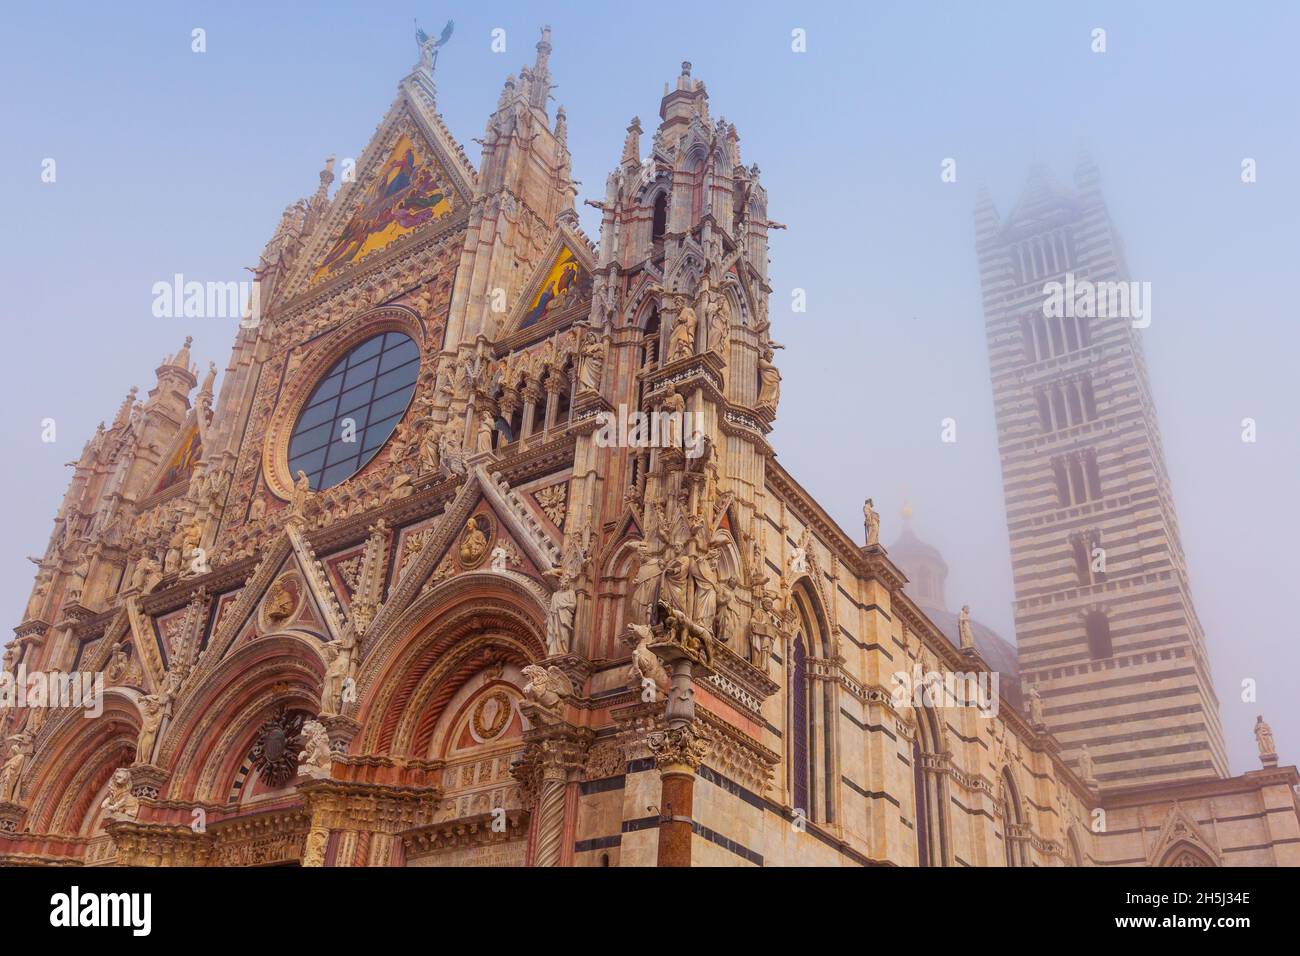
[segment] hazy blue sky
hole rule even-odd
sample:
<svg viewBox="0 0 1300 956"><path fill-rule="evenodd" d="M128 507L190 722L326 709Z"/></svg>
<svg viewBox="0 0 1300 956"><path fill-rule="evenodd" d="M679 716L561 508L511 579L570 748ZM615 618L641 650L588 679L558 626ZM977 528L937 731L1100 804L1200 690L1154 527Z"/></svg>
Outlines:
<svg viewBox="0 0 1300 956"><path fill-rule="evenodd" d="M606 3L550 4L556 101L566 106L581 198L600 196L632 114L652 130L663 85L688 58L711 92L712 112L738 124L745 161L760 163L773 217L790 227L772 235L773 319L784 383L775 441L781 460L848 530L860 535L860 501L872 494L884 515L884 543L896 537L904 494L914 503L917 533L942 549L951 567L949 599L1011 638L1011 584L971 219L977 187L987 183L1003 213L1013 204L1030 162L1045 161L1068 183L1078 143L1086 140L1097 160L1135 279L1153 283L1153 324L1144 334L1198 611L1206 628L1234 771L1258 768L1251 726L1258 711L1272 722L1285 763L1300 756L1296 590L1300 467L1297 309L1293 291L1300 221L1300 16L1294 3L849 4ZM243 279L289 202L312 191L323 156L358 156L416 57L412 18L434 33L451 16L457 31L438 62L439 109L471 156L506 74L529 61L543 15L536 3L257 4L23 4L0 13L0 262L4 266L3 439L10 454L0 485L5 504L0 612L17 624L35 571L23 556L42 552L74 459L99 420L111 418L130 384L150 387L158 361L192 333L196 360L226 366L232 322L153 319L151 285L177 272L202 280ZM1259 420L1259 442L1242 444L1239 423L1246 415ZM1258 160L1259 183L1239 182L1242 157ZM789 313L791 288L807 289L809 312ZM940 443L939 421L958 419L958 443ZM60 441L41 444L40 419L55 418ZM1258 680L1258 704L1239 700L1243 678ZM491 53L489 30L507 30L507 53ZM957 159L958 182L939 182L944 157ZM1092 28L1107 29L1107 53L1090 52ZM207 53L190 52L192 28L207 30ZM791 53L790 31L807 30L808 52ZM43 158L57 160L57 183L40 182Z"/></svg>

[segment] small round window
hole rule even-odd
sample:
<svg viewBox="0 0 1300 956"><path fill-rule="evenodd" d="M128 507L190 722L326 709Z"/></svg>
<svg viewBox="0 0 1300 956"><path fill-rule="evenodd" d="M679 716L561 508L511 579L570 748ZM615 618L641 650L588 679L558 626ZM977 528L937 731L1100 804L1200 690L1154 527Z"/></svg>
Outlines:
<svg viewBox="0 0 1300 956"><path fill-rule="evenodd" d="M300 470L306 473L313 491L333 487L357 472L371 460L392 433L411 401L419 370L419 348L413 340L398 331L373 336L353 348L334 365L312 392L295 426L289 443L288 460L290 475L296 478Z"/></svg>

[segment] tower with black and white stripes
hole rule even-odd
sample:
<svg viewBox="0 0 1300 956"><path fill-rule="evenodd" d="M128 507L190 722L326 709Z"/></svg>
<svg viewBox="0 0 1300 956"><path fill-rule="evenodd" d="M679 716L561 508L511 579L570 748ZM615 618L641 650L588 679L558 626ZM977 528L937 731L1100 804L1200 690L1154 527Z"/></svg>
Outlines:
<svg viewBox="0 0 1300 956"><path fill-rule="evenodd" d="M1086 744L1094 778L1108 789L1229 774L1202 627L1195 612L1141 341L1150 320L1150 287L1132 281L1103 197L1097 167L1085 155L1076 166L1073 189L1061 188L1041 166L1033 168L1019 200L1004 220L983 191L974 215L1015 591L1015 620L1022 687L1038 687L1049 727L1078 767Z"/></svg>

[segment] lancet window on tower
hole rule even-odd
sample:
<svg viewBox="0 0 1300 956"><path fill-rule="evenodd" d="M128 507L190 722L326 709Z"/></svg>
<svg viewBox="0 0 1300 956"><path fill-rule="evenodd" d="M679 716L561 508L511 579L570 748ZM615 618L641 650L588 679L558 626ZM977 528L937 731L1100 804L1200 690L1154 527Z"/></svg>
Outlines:
<svg viewBox="0 0 1300 956"><path fill-rule="evenodd" d="M1042 432L1046 433L1083 424L1095 420L1098 416L1096 399L1090 375L1081 372L1070 377L1039 386L1035 390L1035 399Z"/></svg>
<svg viewBox="0 0 1300 956"><path fill-rule="evenodd" d="M1034 309L1021 318L1020 325L1026 360L1031 363L1044 361L1073 353L1091 344L1091 329L1087 318L1079 316L1044 316L1041 309Z"/></svg>
<svg viewBox="0 0 1300 956"><path fill-rule="evenodd" d="M1079 584L1084 587L1102 583L1107 579L1101 542L1101 532L1095 528L1073 533L1070 538L1072 553Z"/></svg>
<svg viewBox="0 0 1300 956"><path fill-rule="evenodd" d="M794 640L791 658L790 679L791 711L790 723L791 749L791 790L794 809L808 816L810 806L808 685L806 664L807 650L803 633L798 633Z"/></svg>
<svg viewBox="0 0 1300 956"><path fill-rule="evenodd" d="M1060 507L1069 507L1100 499L1103 495L1095 449L1089 448L1052 458L1052 468Z"/></svg>
<svg viewBox="0 0 1300 956"><path fill-rule="evenodd" d="M668 195L666 191L661 191L654 200L653 210L651 238L656 248L656 253L660 253L667 227L668 201Z"/></svg>
<svg viewBox="0 0 1300 956"><path fill-rule="evenodd" d="M1091 658L1095 660L1107 659L1113 656L1113 649L1110 624L1107 614L1103 611L1095 610L1086 613L1085 624L1088 648Z"/></svg>

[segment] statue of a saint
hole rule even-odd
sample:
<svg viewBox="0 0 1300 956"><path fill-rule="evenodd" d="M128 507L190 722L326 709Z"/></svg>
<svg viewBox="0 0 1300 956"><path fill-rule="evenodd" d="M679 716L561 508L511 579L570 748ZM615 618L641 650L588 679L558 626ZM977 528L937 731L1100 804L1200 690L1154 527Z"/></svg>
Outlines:
<svg viewBox="0 0 1300 956"><path fill-rule="evenodd" d="M725 296L720 292L708 290L705 296L705 314L709 349L726 359L729 333L729 309Z"/></svg>
<svg viewBox="0 0 1300 956"><path fill-rule="evenodd" d="M690 619L700 627L712 632L717 611L718 598L717 577L711 556L706 552L690 559L690 576L692 587Z"/></svg>
<svg viewBox="0 0 1300 956"><path fill-rule="evenodd" d="M879 544L880 520L879 514L874 508L872 498L867 498L863 506L863 511L866 534L866 546L874 546Z"/></svg>
<svg viewBox="0 0 1300 956"><path fill-rule="evenodd" d="M660 592L660 600L671 608L679 612L690 620L690 609L688 603L688 593L690 560L685 554L670 560L663 574Z"/></svg>
<svg viewBox="0 0 1300 956"><path fill-rule="evenodd" d="M1094 772L1094 763L1093 758L1086 744L1081 745L1078 761L1079 767L1079 773L1086 784L1095 781Z"/></svg>
<svg viewBox="0 0 1300 956"><path fill-rule="evenodd" d="M751 635L750 662L765 673L770 670L770 658L774 643L776 623L776 618L773 598L770 592L764 591L758 599L751 618L750 631Z"/></svg>
<svg viewBox="0 0 1300 956"><path fill-rule="evenodd" d="M325 714L341 713L345 683L350 675L352 660L352 647L340 638L322 645L322 650L326 659L326 671L322 682L321 701L321 712Z"/></svg>
<svg viewBox="0 0 1300 956"><path fill-rule="evenodd" d="M492 451L492 438L494 427L494 418L490 410L484 408L479 415L477 438L477 453L486 453Z"/></svg>
<svg viewBox="0 0 1300 956"><path fill-rule="evenodd" d="M579 385L581 390L588 391L599 391L602 379L606 353L606 344L594 335L589 334L585 343L582 348L579 372Z"/></svg>
<svg viewBox="0 0 1300 956"><path fill-rule="evenodd" d="M89 572L89 562L88 557L83 556L73 570L69 586L69 597L75 601L80 601Z"/></svg>
<svg viewBox="0 0 1300 956"><path fill-rule="evenodd" d="M17 802L21 777L30 749L31 737L26 734L20 734L11 746L4 764L0 766L0 802Z"/></svg>
<svg viewBox="0 0 1300 956"><path fill-rule="evenodd" d="M958 618L959 637L960 645L963 649L973 650L975 646L972 628L970 622L970 611L968 605L963 605Z"/></svg>
<svg viewBox="0 0 1300 956"><path fill-rule="evenodd" d="M680 295L675 297L674 302L678 311L671 335L669 346L669 360L673 361L693 354L695 350L695 343L697 319L694 309Z"/></svg>
<svg viewBox="0 0 1300 956"><path fill-rule="evenodd" d="M420 440L419 449L419 474L437 473L440 465L441 441L441 431L436 425L430 424L425 430Z"/></svg>
<svg viewBox="0 0 1300 956"><path fill-rule="evenodd" d="M775 409L779 401L781 375L774 363L774 350L769 346L764 351L758 360L759 392L757 406Z"/></svg>
<svg viewBox="0 0 1300 956"><path fill-rule="evenodd" d="M42 570L38 575L35 585L27 606L25 618L29 620L36 619L43 610L45 601L48 595L50 586L50 571Z"/></svg>
<svg viewBox="0 0 1300 956"><path fill-rule="evenodd" d="M717 597L717 625L715 629L715 636L720 642L728 644L732 649L736 648L741 632L741 621L734 597L738 582L734 576L726 581L726 586L718 588Z"/></svg>
<svg viewBox="0 0 1300 956"><path fill-rule="evenodd" d="M151 694L141 698L142 721L137 743L136 764L148 764L152 758L160 726L165 714L168 701L163 696Z"/></svg>
<svg viewBox="0 0 1300 956"><path fill-rule="evenodd" d="M649 541L638 542L637 549L640 559L640 563L632 584L630 618L632 623L649 624L663 570L658 556Z"/></svg>
<svg viewBox="0 0 1300 956"><path fill-rule="evenodd" d="M552 656L569 653L572 649L572 641L577 600L571 577L566 572L560 571L558 585L552 595L547 615L547 644L548 654Z"/></svg>
<svg viewBox="0 0 1300 956"><path fill-rule="evenodd" d="M1277 754L1275 742L1271 728L1264 720L1262 715L1258 715L1254 730L1261 761L1267 765L1271 762L1275 764L1277 760Z"/></svg>
<svg viewBox="0 0 1300 956"><path fill-rule="evenodd" d="M119 684L126 675L129 663L126 655L124 643L119 643L114 646L107 666L105 670L105 676L109 684Z"/></svg>
<svg viewBox="0 0 1300 956"><path fill-rule="evenodd" d="M1032 726L1037 727L1041 727L1045 725L1043 701L1036 685L1031 685L1027 696L1027 700L1029 715L1029 719Z"/></svg>
<svg viewBox="0 0 1300 956"><path fill-rule="evenodd" d="M299 469L294 484L291 502L291 514L298 516L304 516L308 499L312 492L310 481L304 470Z"/></svg>

